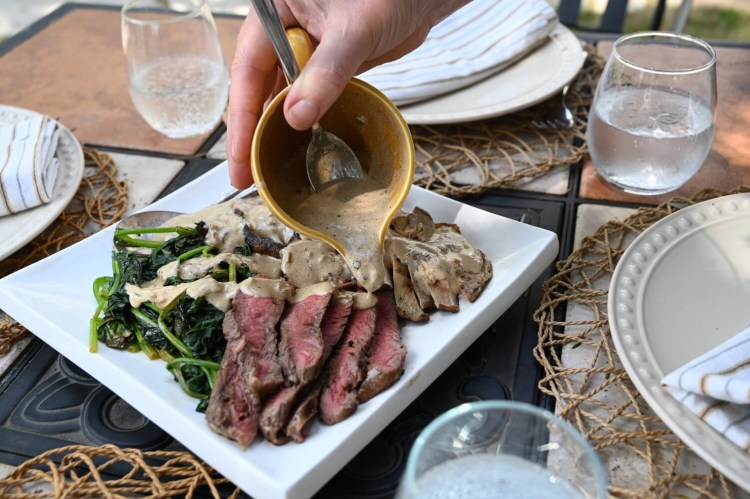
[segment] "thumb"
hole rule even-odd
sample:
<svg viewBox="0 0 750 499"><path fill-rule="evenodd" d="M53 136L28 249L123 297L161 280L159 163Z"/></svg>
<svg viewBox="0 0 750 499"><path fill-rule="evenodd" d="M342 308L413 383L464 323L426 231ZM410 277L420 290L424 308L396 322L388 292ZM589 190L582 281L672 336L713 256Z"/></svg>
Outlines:
<svg viewBox="0 0 750 499"><path fill-rule="evenodd" d="M318 46L292 86L285 100L284 107L285 116L291 127L300 130L307 129L320 120L338 98L346 85L366 58L366 50L355 40L347 39L340 33L327 33Z"/></svg>

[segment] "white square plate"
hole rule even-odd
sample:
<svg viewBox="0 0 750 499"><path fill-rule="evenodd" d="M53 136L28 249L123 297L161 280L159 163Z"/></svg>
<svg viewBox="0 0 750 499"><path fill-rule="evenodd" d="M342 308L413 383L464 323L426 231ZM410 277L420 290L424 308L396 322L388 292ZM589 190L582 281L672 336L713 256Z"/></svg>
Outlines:
<svg viewBox="0 0 750 499"><path fill-rule="evenodd" d="M0 280L0 308L59 352L91 375L256 499L310 497L333 476L404 409L514 302L555 258L559 241L554 233L492 214L414 186L404 206L408 211L419 205L430 213L435 221L458 224L467 240L483 251L493 262L494 276L474 304L462 300L460 313L433 313L426 324L405 323L401 332L408 350L404 375L390 389L359 407L352 417L332 427L316 421L306 442L278 447L258 438L247 450L212 432L206 424L204 415L195 411L196 401L183 393L161 361L149 361L146 356L101 347L98 354L88 352L89 321L96 309L91 284L96 277L111 274L111 255L113 228L106 229L75 245ZM229 189L227 167L226 162L145 210L195 211L209 204Z"/></svg>

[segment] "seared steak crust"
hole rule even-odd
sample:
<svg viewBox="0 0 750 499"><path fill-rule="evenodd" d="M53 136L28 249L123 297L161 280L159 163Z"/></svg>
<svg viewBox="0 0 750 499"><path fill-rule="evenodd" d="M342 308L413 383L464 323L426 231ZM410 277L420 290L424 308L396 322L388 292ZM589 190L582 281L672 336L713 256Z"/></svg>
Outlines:
<svg viewBox="0 0 750 499"><path fill-rule="evenodd" d="M255 392L251 390L242 378L242 365L244 357L243 346L236 322L232 314L226 314L224 321L224 333L228 341L214 387L211 393L206 413L206 418L209 426L214 432L236 441L244 447L248 447L256 437L258 425L258 409L260 405L260 401Z"/></svg>

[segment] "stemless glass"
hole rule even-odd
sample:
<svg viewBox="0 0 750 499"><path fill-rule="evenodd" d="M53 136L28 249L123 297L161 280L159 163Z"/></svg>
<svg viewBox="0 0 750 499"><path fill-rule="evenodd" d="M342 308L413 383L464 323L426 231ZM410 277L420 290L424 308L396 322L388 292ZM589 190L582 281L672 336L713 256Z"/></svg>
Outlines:
<svg viewBox="0 0 750 499"><path fill-rule="evenodd" d="M418 437L409 455L405 472L396 495L397 499L490 498L583 499L604 499L607 493L605 472L593 448L568 423L548 412L529 404L500 400L467 403L449 410L429 424Z"/></svg>
<svg viewBox="0 0 750 499"><path fill-rule="evenodd" d="M589 116L587 138L591 157L600 175L609 182L629 192L639 194L659 194L671 191L683 185L699 170L710 150L713 141L716 98L715 52L707 42L687 35L665 32L642 32L623 36L617 40L599 81Z"/></svg>
<svg viewBox="0 0 750 499"><path fill-rule="evenodd" d="M122 8L121 35L126 60L130 95L138 111L151 127L170 138L186 138L210 132L219 122L226 107L228 95L228 75L215 23L206 0L132 0Z"/></svg>

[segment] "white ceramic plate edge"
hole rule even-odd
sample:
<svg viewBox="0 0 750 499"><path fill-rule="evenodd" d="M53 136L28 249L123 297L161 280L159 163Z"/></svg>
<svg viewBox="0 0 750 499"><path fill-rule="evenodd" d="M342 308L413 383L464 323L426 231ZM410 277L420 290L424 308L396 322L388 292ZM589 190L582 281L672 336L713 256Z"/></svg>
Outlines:
<svg viewBox="0 0 750 499"><path fill-rule="evenodd" d="M691 213L722 202L739 202L745 204L746 210L750 210L750 194L737 194L707 201L684 208L658 221L638 236L625 251L613 274L608 293L608 314L612 339L619 357L631 380L651 408L677 436L702 458L742 488L750 492L750 456L713 429L670 395L666 388L661 385L661 379L664 374L655 359L643 331L639 329L639 321L637 305L640 301L633 291L642 294L643 290L638 288L634 278L636 274L643 276L651 270L640 265L638 269L633 269L634 255L643 248L644 242L652 239L677 219L686 217ZM654 249L655 256L654 261L659 262L658 249Z"/></svg>
<svg viewBox="0 0 750 499"><path fill-rule="evenodd" d="M0 281L0 307L50 345L108 387L220 472L257 499L283 497L300 498L312 495L417 396L441 372L520 296L556 256L558 247L556 234L497 216L415 187L406 203L409 208L415 202L429 210L437 220L456 220L470 239L494 229L487 254L502 254L497 262L494 258L495 276L474 304L463 302L460 314L435 313L428 324L404 326L403 333L409 351L404 377L385 393L362 405L352 417L329 428L316 422L308 442L278 447L259 440L246 450L211 432L207 426L203 415L194 412L195 401L183 394L160 363L102 347L98 354L89 354L86 347L87 330L85 324L93 311L93 298L85 299L90 292L89 276L80 275L75 282L50 282L49 276L59 272L78 272L81 266L96 275L109 266L109 252L98 250L110 246L112 227ZM153 205L149 209L198 209L228 189L226 163ZM77 331L69 331L65 324L76 324ZM478 220L474 227L468 225L469 219ZM503 240L503 232L516 240ZM129 372L133 365L138 367L137 372Z"/></svg>
<svg viewBox="0 0 750 499"><path fill-rule="evenodd" d="M426 124L449 124L497 117L526 108L541 102L558 92L576 77L583 65L586 56L576 35L561 23L550 35L550 40L538 47L531 53L510 66L471 85L428 100L406 105L399 108L406 122L411 125ZM525 85L524 93L509 101L492 102L491 98L480 101L475 97L477 93L487 95L491 92L497 92L499 86L510 85ZM533 73L524 77L525 67L545 57L560 57L561 65L554 74L548 75ZM457 109L446 113L444 108L451 102Z"/></svg>

